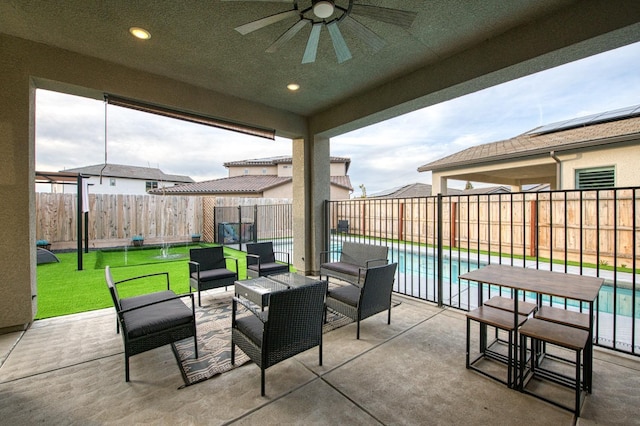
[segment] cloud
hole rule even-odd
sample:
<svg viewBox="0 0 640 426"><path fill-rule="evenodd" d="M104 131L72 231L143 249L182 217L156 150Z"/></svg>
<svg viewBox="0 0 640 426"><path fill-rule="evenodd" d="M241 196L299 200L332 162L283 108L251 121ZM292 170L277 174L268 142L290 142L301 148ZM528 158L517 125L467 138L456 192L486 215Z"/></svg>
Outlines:
<svg viewBox="0 0 640 426"><path fill-rule="evenodd" d="M472 146L511 138L538 126L576 117L636 105L640 96L640 43L636 43L470 94L336 137L331 140L331 155L352 158L349 173L355 193L359 195L359 185L364 184L369 194L415 182L431 183L431 173L417 173L417 167ZM291 140L279 138L272 141L108 105L107 110L107 156L110 163L160 167L165 173L186 175L200 181L228 176L223 162L291 154ZM104 102L38 90L36 116L36 169L48 171L103 163L105 154L105 107Z"/></svg>

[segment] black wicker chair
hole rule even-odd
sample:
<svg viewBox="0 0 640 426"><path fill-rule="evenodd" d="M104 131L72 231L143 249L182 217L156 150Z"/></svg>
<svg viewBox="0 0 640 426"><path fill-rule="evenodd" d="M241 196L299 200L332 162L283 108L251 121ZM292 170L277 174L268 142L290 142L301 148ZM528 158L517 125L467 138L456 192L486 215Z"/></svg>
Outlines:
<svg viewBox="0 0 640 426"><path fill-rule="evenodd" d="M124 344L125 364L125 380L129 382L129 358L134 355L190 337L194 337L195 358L198 358L196 331L195 308L193 294L178 296L170 288L168 272L139 276L115 282L112 277L110 267L106 265L105 272L105 277L117 314L117 330L119 334L121 327ZM118 294L117 285L135 280L162 275L166 276L167 290L121 299ZM190 298L190 307L181 300L181 298Z"/></svg>
<svg viewBox="0 0 640 426"><path fill-rule="evenodd" d="M386 265L367 268L362 287L351 285L342 286L328 291L326 299L326 307L350 318L357 322L357 339L359 339L360 333L360 321L373 315L388 309L388 324L390 324L391 314L391 297L397 263L393 263Z"/></svg>
<svg viewBox="0 0 640 426"><path fill-rule="evenodd" d="M316 283L291 289L274 292L270 294L268 311L259 311L248 301L236 297L233 301L232 323L231 364L235 363L235 348L236 344L261 370L261 395L265 396L265 370L270 367L299 353L319 345L319 365L322 365L322 331L324 307L324 300L327 289L327 281L320 281ZM239 303L254 314L237 316Z"/></svg>
<svg viewBox="0 0 640 426"><path fill-rule="evenodd" d="M256 278L261 276L265 276L278 273L289 272L290 268L290 263L289 252L273 251L273 244L270 242L251 243L247 243L247 276L250 278ZM276 254L280 255L279 263L276 258Z"/></svg>
<svg viewBox="0 0 640 426"><path fill-rule="evenodd" d="M237 259L230 257L225 257L222 245L217 247L212 247L193 249L190 250L190 261L188 262L190 287L198 292L198 305L201 306L201 291L230 286L238 279L238 263ZM235 262L235 271L227 269L227 260Z"/></svg>

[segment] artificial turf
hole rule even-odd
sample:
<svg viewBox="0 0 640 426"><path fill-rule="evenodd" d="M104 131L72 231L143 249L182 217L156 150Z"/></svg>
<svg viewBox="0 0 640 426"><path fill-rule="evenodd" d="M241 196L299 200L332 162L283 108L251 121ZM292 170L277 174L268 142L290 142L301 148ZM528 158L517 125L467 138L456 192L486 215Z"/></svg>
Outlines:
<svg viewBox="0 0 640 426"><path fill-rule="evenodd" d="M109 265L115 281L138 276L160 272L169 272L170 288L178 294L190 292L188 277L188 250L194 246L183 246L181 247L172 247L170 251L172 255L185 254L182 258L157 259L161 249L128 250L125 264L123 251L93 251L83 254L83 271L77 271L77 253L58 253L59 263L40 264L37 268L37 308L36 319L40 319L112 307L113 303L105 282L104 266ZM118 287L119 295L123 297L166 289L163 276L142 280L138 283L126 283ZM246 253L225 247L225 256L237 257L241 280L246 278Z"/></svg>

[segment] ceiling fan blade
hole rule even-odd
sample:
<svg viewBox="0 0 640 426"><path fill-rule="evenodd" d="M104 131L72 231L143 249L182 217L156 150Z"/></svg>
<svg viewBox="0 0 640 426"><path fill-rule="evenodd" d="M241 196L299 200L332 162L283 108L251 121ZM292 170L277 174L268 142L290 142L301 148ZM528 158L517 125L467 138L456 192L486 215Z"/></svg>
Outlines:
<svg viewBox="0 0 640 426"><path fill-rule="evenodd" d="M375 33L367 27L349 16L345 16L340 25L346 28L352 32L359 38L368 45L375 51L379 50L386 44L385 40L380 37Z"/></svg>
<svg viewBox="0 0 640 426"><path fill-rule="evenodd" d="M344 62L352 58L350 51L337 25L337 21L334 21L326 25L333 43L333 46L337 56L338 64Z"/></svg>
<svg viewBox="0 0 640 426"><path fill-rule="evenodd" d="M292 26L284 33L270 46L266 50L266 52L271 53L275 52L285 43L289 40L296 34L305 26L311 21L306 19L302 19L296 23Z"/></svg>
<svg viewBox="0 0 640 426"><path fill-rule="evenodd" d="M319 41L321 31L322 27L322 23L321 22L313 24L311 31L304 54L302 62L303 64L307 63L311 63L315 62Z"/></svg>
<svg viewBox="0 0 640 426"><path fill-rule="evenodd" d="M353 4L351 13L357 15L368 17L380 21L399 26L403 28L410 28L417 15L417 12L407 11L396 9L387 8L369 5L357 4Z"/></svg>
<svg viewBox="0 0 640 426"><path fill-rule="evenodd" d="M297 10L291 10L268 16L264 18L236 27L235 30L244 35L267 26L285 19L289 17L298 16L299 14Z"/></svg>

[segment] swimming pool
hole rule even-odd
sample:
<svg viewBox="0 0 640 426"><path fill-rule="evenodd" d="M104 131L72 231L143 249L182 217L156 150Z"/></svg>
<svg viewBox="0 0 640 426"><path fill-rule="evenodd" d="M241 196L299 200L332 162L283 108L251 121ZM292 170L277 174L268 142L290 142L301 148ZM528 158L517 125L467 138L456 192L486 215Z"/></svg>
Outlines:
<svg viewBox="0 0 640 426"><path fill-rule="evenodd" d="M391 246L388 257L389 261L398 263L398 274L394 290L400 293L437 302L437 284L438 280L437 265L437 257L428 249L424 248L408 247L405 251ZM443 282L442 300L443 304L464 309L472 309L477 307L477 285L473 282L469 283L465 280L459 281L459 275L486 265L488 263L467 258L451 257L447 255L442 258ZM631 317L635 312L635 318L640 319L640 289L636 289L635 297L631 283L619 282L617 288L611 280L605 280L597 301L598 312L620 316ZM566 305L568 309L580 310L579 304L574 301L566 301L554 298L553 305L562 306ZM483 298L499 294L499 287L492 286L490 290L486 287ZM527 299L535 302L535 294L527 294ZM543 303L549 303L549 297L543 297Z"/></svg>

